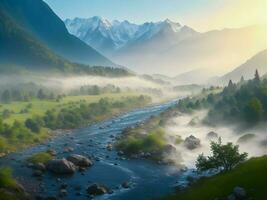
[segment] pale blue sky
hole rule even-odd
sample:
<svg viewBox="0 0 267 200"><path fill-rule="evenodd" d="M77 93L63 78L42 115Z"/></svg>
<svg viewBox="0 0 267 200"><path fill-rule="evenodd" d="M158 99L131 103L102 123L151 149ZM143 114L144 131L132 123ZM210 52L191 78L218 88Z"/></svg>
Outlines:
<svg viewBox="0 0 267 200"><path fill-rule="evenodd" d="M62 19L78 17L87 18L93 16L101 16L110 20L116 19L120 20L124 20L126 19L133 22L140 23L147 21L159 21L168 18L174 21L191 26L199 30L207 30L215 28L234 27L252 24L253 23L260 18L261 12L265 12L264 1L267 2L266 0L45 0ZM229 16L233 16L232 19L229 20Z"/></svg>

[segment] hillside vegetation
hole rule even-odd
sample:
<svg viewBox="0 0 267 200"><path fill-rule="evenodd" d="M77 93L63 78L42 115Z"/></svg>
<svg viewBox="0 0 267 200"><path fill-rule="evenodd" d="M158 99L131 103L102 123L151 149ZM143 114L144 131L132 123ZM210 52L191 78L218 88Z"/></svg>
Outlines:
<svg viewBox="0 0 267 200"><path fill-rule="evenodd" d="M206 123L213 125L227 123L239 123L245 126L249 127L257 124L261 122L265 122L267 119L267 80L265 79L261 80L257 70L254 79L245 82L243 78L237 83L233 83L230 79L228 86L225 87L222 92L215 94L210 94L206 97L201 96L201 95L195 98L188 98L181 100L178 106L179 110L187 112L200 109L208 109L209 112L205 120Z"/></svg>
<svg viewBox="0 0 267 200"><path fill-rule="evenodd" d="M234 169L234 170L207 178L203 178L198 181L187 189L178 192L174 195L163 199L170 200L202 200L227 199L227 196L232 192L234 187L239 186L244 188L247 193L248 199L261 200L267 199L267 192L266 194L267 187L265 183L267 178L266 170L267 168L267 156L263 156L265 157L253 158L247 161Z"/></svg>
<svg viewBox="0 0 267 200"><path fill-rule="evenodd" d="M151 102L150 98L146 96L133 94L121 93L119 94L107 94L92 96L74 96L64 97L59 100L34 100L31 102L14 102L1 104L0 111L2 116L0 119L0 157L12 151L34 144L38 143L54 135L54 132L50 130L64 129L62 130L77 128L97 122L105 119L121 112L127 111L127 110L144 106ZM20 111L27 109L27 112L22 112Z"/></svg>

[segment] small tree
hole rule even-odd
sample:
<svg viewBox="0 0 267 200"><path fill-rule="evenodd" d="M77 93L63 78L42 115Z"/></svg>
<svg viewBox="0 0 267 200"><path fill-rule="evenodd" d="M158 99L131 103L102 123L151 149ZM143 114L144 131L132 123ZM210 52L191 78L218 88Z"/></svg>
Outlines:
<svg viewBox="0 0 267 200"><path fill-rule="evenodd" d="M257 68L255 72L254 80L256 83L260 83L260 78Z"/></svg>
<svg viewBox="0 0 267 200"><path fill-rule="evenodd" d="M256 123L260 121L263 115L264 109L263 111L263 106L261 102L258 98L254 97L256 98L251 99L251 100L247 106L245 108L245 116L248 122L252 123Z"/></svg>
<svg viewBox="0 0 267 200"><path fill-rule="evenodd" d="M222 170L225 171L229 171L242 162L245 161L248 155L249 154L245 153L240 154L239 151L239 146L237 145L233 145L233 143L228 143L224 145L222 143L221 138L219 138L218 142L211 142L211 149L212 155L207 157L202 154L200 155L199 156L196 162L196 166L199 171L204 171L212 169Z"/></svg>

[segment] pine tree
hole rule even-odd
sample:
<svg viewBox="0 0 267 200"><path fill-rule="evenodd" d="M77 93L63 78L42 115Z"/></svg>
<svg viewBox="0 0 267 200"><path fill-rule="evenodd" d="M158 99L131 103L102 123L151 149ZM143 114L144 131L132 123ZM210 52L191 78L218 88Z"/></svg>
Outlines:
<svg viewBox="0 0 267 200"><path fill-rule="evenodd" d="M260 77L257 69L256 68L255 77L254 75L254 80L256 83L260 83Z"/></svg>

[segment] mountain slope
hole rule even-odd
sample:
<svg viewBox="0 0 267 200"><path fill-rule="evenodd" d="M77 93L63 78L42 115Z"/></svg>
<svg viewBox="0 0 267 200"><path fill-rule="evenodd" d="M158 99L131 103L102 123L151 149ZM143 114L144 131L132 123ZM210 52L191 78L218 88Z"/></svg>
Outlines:
<svg viewBox="0 0 267 200"><path fill-rule="evenodd" d="M65 59L57 55L52 51L45 45L37 39L30 33L20 26L0 7L0 70L1 74L4 73L32 72L57 72L70 74L87 74L103 76L125 76L130 75L129 71L125 69L108 67L89 67L88 65L78 64L72 63Z"/></svg>
<svg viewBox="0 0 267 200"><path fill-rule="evenodd" d="M30 32L39 40L45 44L57 54L70 60L76 62L93 65L99 65L114 66L114 64L95 50L74 36L69 34L63 22L50 8L48 5L41 0L0 0L0 7L4 10L22 27Z"/></svg>
<svg viewBox="0 0 267 200"><path fill-rule="evenodd" d="M254 77L255 71L257 69L261 75L266 74L267 72L267 50L264 50L254 56L243 64L232 71L226 74L222 77L221 76L220 81L224 83L228 83L229 81L230 80L235 81L235 82L240 80L241 76L243 76L246 80L250 79Z"/></svg>
<svg viewBox="0 0 267 200"><path fill-rule="evenodd" d="M181 40L179 40L183 34L178 35L177 37L169 36L160 36L143 43L134 46L134 48L125 48L121 51L112 57L113 60L122 64L128 66L137 71L145 73L151 73L151 71L168 75L177 74L200 68L208 68L212 71L210 72L223 73L232 69L232 67L238 65L248 58L267 47L267 40L265 36L267 32L266 28L250 27L238 29L227 29L219 31L213 31L205 33L193 34L189 35L191 30L187 31L189 36Z"/></svg>
<svg viewBox="0 0 267 200"><path fill-rule="evenodd" d="M52 52L46 47L21 28L17 23L0 8L0 42L1 46L0 51L0 58L1 62L0 64L5 65L18 65L26 67L28 69L43 70L44 66L46 70L54 68L60 70L66 70L71 68L72 66L67 62L63 59L59 57Z"/></svg>

